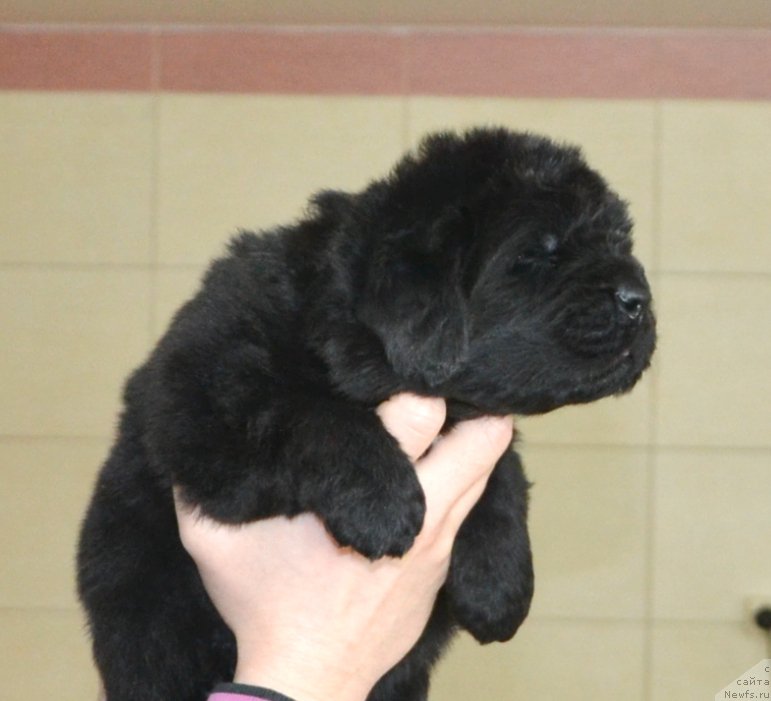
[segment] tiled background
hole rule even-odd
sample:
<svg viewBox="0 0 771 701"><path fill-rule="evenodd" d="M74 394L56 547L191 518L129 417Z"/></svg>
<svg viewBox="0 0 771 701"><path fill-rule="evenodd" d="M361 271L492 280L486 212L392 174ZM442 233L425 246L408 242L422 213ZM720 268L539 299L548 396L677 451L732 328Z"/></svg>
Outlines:
<svg viewBox="0 0 771 701"><path fill-rule="evenodd" d="M139 88L102 90L77 82L80 92L59 83L46 92L30 76L0 93L0 454L0 697L11 699L50 693L71 701L94 698L97 685L73 592L73 553L79 518L114 427L121 383L161 333L174 309L191 293L206 263L238 227L264 227L296 217L309 193L320 187L357 188L387 168L428 129L494 122L577 142L628 200L637 221L637 250L649 268L660 321L660 346L653 369L631 395L520 422L525 460L533 482L532 522L537 578L534 613L512 643L481 648L461 638L436 677L432 699L451 701L470 698L665 701L707 699L766 654L761 636L750 627L743 605L746 594L771 594L771 432L769 425L771 318L771 101L726 99L683 100L675 91L628 99L612 94L555 98L418 94L414 90L367 94L297 93L297 89L219 93L211 87L195 94Z"/></svg>

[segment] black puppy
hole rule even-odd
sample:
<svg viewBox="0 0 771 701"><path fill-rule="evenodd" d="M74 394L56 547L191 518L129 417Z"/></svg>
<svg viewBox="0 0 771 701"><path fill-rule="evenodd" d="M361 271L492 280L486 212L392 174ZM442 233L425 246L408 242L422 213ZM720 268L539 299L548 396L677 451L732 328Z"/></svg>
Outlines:
<svg viewBox="0 0 771 701"><path fill-rule="evenodd" d="M451 421L481 414L532 414L629 390L649 363L655 335L649 288L642 269L631 253L630 222L625 205L574 150L535 136L485 128L459 136L444 133L429 138L388 176L355 195L327 191L317 196L307 217L295 225L256 235L244 232L231 243L228 255L212 265L198 294L181 309L148 361L128 381L118 439L100 475L83 527L78 560L80 596L87 610L96 660L110 701L201 701L216 682L231 678L235 659L234 639L208 600L195 567L179 543L172 501L172 483L207 515L230 524L307 511L318 513L335 539L372 558L405 553L422 525L424 500L412 466L372 409L401 390L447 398ZM410 654L377 684L370 701L420 701L426 698L429 670L458 625L483 642L510 639L527 614L534 584L526 522L527 484L514 451L501 458L484 494L457 535L449 575L424 634Z"/></svg>

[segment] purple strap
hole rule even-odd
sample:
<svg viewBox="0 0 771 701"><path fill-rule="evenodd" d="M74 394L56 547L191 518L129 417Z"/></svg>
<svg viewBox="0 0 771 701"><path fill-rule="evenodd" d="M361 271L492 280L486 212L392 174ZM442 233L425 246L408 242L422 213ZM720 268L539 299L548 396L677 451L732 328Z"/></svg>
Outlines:
<svg viewBox="0 0 771 701"><path fill-rule="evenodd" d="M293 701L292 699L280 693L268 688L235 683L224 683L216 686L209 696L207 701Z"/></svg>

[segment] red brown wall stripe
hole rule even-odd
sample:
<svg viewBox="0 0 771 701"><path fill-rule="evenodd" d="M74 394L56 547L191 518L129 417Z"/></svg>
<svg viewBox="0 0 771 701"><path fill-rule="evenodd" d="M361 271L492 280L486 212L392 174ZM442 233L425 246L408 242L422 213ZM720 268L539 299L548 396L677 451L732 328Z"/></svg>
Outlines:
<svg viewBox="0 0 771 701"><path fill-rule="evenodd" d="M0 26L0 90L90 90L215 92L237 93L398 95L405 94L541 97L642 98L693 98L761 100L771 99L771 30L700 31L654 30L412 30L408 29L328 30L277 29L193 30L146 29L140 30L46 30Z"/></svg>

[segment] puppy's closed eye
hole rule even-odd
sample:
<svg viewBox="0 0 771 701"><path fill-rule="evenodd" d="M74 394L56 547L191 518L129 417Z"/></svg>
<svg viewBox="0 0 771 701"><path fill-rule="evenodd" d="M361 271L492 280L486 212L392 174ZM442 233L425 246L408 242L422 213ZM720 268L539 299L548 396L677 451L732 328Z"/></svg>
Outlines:
<svg viewBox="0 0 771 701"><path fill-rule="evenodd" d="M527 248L516 254L508 270L509 274L516 275L526 273L531 273L540 269L549 269L557 266L561 257L559 237L552 232L544 236L537 246Z"/></svg>

